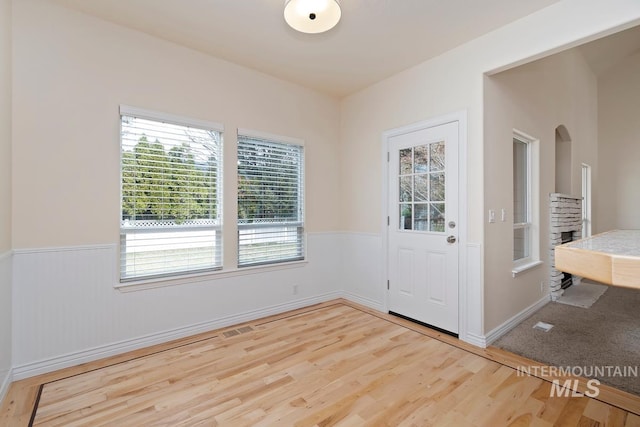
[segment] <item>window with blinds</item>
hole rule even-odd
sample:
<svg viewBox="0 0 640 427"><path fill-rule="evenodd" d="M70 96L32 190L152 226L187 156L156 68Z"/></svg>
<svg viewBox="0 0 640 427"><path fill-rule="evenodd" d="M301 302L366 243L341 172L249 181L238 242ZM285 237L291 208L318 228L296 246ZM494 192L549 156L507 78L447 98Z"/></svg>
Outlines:
<svg viewBox="0 0 640 427"><path fill-rule="evenodd" d="M221 150L222 126L167 116L128 107L121 107L121 200L120 249L121 281L219 269L222 263L221 226L221 176Z"/></svg>
<svg viewBox="0 0 640 427"><path fill-rule="evenodd" d="M239 134L238 142L238 263L240 267L299 260L304 259L304 235L303 188L304 162L302 145L275 141Z"/></svg>

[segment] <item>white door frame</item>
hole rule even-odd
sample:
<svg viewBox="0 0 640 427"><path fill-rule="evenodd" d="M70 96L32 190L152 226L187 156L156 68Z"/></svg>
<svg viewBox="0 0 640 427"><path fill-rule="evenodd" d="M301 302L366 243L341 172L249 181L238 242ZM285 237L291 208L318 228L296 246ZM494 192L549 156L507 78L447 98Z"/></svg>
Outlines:
<svg viewBox="0 0 640 427"><path fill-rule="evenodd" d="M589 164L583 163L581 165L581 192L583 200L582 206L583 206L582 218L583 222L582 233L582 238L590 237L592 233L592 168Z"/></svg>
<svg viewBox="0 0 640 427"><path fill-rule="evenodd" d="M389 139L395 136L445 124L453 122L458 122L459 139L458 156L459 201L458 206L458 241L459 245L458 274L459 285L458 309L459 339L481 347L483 343L468 335L468 320L470 312L477 313L483 313L482 301L475 301L469 298L470 290L467 284L467 226L468 222L467 207L467 110L457 112L429 119L383 132L382 137L382 143L381 158L383 167L382 182L382 216L381 220L382 228L382 285L384 297L383 306L383 311L388 312L389 303L388 280L388 231L389 201L388 187L389 169L388 157L389 149ZM478 303L477 307L470 306Z"/></svg>

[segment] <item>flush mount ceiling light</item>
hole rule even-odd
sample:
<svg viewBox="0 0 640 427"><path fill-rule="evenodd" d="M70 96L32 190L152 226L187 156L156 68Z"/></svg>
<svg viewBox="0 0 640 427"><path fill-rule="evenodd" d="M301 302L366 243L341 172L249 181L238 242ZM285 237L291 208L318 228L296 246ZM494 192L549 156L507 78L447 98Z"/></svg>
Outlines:
<svg viewBox="0 0 640 427"><path fill-rule="evenodd" d="M341 17L341 10L338 0L285 0L284 17L287 23L295 30L305 33L321 33L329 30L335 26L339 21Z"/></svg>

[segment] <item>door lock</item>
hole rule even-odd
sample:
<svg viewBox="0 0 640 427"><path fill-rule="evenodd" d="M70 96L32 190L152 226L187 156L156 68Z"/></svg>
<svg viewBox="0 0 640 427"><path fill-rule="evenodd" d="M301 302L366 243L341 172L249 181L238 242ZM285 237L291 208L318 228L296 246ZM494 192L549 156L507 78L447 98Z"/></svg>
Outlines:
<svg viewBox="0 0 640 427"><path fill-rule="evenodd" d="M456 242L456 240L457 240L455 236L451 235L447 237L447 242L451 244Z"/></svg>
<svg viewBox="0 0 640 427"><path fill-rule="evenodd" d="M455 229L456 225L455 221L450 221L448 224L449 228L453 229L454 227Z"/></svg>

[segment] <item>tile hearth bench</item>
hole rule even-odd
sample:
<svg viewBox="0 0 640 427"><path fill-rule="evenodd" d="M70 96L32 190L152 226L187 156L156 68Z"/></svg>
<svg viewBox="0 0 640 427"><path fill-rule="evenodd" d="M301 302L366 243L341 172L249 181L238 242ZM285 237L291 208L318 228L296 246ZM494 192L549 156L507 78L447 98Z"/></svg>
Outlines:
<svg viewBox="0 0 640 427"><path fill-rule="evenodd" d="M555 265L558 270L594 280L609 285L640 289L640 230L613 230L586 238L561 245L555 248Z"/></svg>

